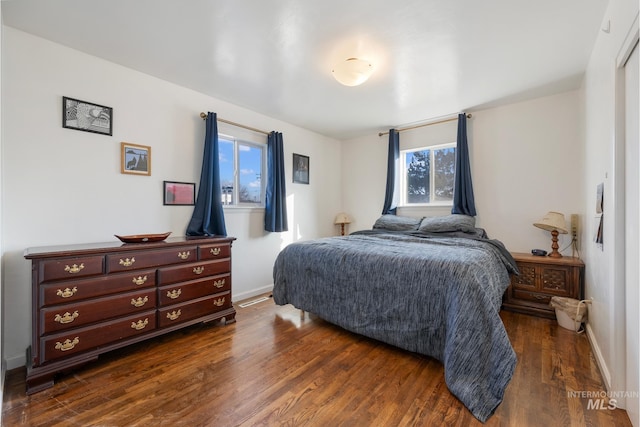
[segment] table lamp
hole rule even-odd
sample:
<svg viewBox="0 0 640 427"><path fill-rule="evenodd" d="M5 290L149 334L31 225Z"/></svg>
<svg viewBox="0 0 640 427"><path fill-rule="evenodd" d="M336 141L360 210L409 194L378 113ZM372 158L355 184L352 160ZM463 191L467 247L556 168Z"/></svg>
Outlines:
<svg viewBox="0 0 640 427"><path fill-rule="evenodd" d="M533 224L534 226L551 232L552 238L552 252L547 256L554 258L561 258L562 256L558 250L559 247L558 242L558 233L567 234L565 219L562 213L550 211L543 218L543 219Z"/></svg>

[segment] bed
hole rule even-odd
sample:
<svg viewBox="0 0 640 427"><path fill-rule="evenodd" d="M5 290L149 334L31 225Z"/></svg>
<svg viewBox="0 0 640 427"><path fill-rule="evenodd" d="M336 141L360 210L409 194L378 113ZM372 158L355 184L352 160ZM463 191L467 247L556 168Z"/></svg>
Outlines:
<svg viewBox="0 0 640 427"><path fill-rule="evenodd" d="M450 215L432 218L414 218L384 215L376 221L373 228L345 236L324 238L290 244L279 253L274 265L274 301L280 305L291 304L297 308L317 315L327 321L350 331L414 352L433 357L443 363L447 387L470 411L479 421L486 422L501 402L516 365L516 357L499 314L503 294L509 283L509 274L518 272L515 262L502 243L488 238L484 230L475 227L475 218L463 215Z"/></svg>

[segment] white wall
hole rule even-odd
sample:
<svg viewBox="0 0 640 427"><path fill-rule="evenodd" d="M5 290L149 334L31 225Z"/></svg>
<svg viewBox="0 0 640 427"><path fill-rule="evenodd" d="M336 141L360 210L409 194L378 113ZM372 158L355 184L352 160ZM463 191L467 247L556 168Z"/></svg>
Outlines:
<svg viewBox="0 0 640 427"><path fill-rule="evenodd" d="M582 179L584 150L580 133L580 99L578 90L495 108L473 111L472 118L467 120L467 127L478 226L486 229L490 237L503 241L509 250L516 252L528 252L533 248L551 249L551 234L531 225L551 210L563 212L566 216L568 227L569 213L580 213L583 206ZM371 228L383 208L388 136L372 136L345 141L343 151L343 173L345 177L343 202L345 209L354 219L351 230ZM456 141L457 125L455 121L407 131L400 134L400 147L415 146L421 141L430 144ZM447 213L440 210L436 213L405 209L398 214L419 216ZM568 235L560 235L560 247L565 248L570 242ZM571 248L563 252L571 256Z"/></svg>
<svg viewBox="0 0 640 427"><path fill-rule="evenodd" d="M193 207L162 206L162 180L199 182L205 128L199 112L214 111L220 117L267 131L276 130L284 134L285 158L291 159L294 152L310 156L310 185L286 183L290 231L286 233L267 233L263 231L263 211L225 210L227 233L238 238L233 247L234 300L245 298L270 289L273 262L281 247L291 241L336 234L332 218L341 210L340 189L341 176L334 164L340 164L340 145L337 141L65 47L8 27L3 27L2 52L2 213L2 286L4 294L3 350L9 370L25 363L25 352L30 340L30 265L22 256L26 247L116 240L114 234L133 234L172 231L174 236L184 235ZM114 107L114 137L61 128L62 95ZM121 141L152 146L152 173L151 177L120 174L120 145ZM291 160L285 164L287 176L291 177Z"/></svg>
<svg viewBox="0 0 640 427"><path fill-rule="evenodd" d="M583 182L585 194L583 210L587 221L584 238L590 242L584 245L583 256L587 267L586 282L586 296L594 299L589 312L590 321L587 330L607 386L611 391L625 391L625 346L624 279L616 271L623 259L619 246L623 240L624 230L619 225L624 206L618 197L624 194L619 167L620 157L615 139L621 137L616 126L616 79L618 75L616 62L624 41L638 12L638 0L620 0L610 2L603 23L603 28L610 24L608 32L604 31L599 32L586 72L583 88L585 111L585 138L586 152ZM604 244L601 248L591 242L597 219L595 213L596 185L604 182ZM633 422L638 426L640 421L636 418Z"/></svg>

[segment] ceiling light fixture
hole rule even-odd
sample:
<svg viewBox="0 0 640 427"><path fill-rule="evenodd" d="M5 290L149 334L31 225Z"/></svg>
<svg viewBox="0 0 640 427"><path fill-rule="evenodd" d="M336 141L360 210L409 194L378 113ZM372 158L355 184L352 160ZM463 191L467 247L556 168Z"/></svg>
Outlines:
<svg viewBox="0 0 640 427"><path fill-rule="evenodd" d="M340 83L346 86L356 86L362 84L370 77L373 72L372 64L369 61L357 58L349 58L344 61L336 65L332 71L334 78Z"/></svg>

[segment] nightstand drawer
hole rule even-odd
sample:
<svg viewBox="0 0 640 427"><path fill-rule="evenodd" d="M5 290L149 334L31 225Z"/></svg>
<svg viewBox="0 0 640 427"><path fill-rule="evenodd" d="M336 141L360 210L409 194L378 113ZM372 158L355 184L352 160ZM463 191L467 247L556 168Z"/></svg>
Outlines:
<svg viewBox="0 0 640 427"><path fill-rule="evenodd" d="M528 301L548 305L550 302L552 296L551 295L533 292L522 291L520 290L514 289L511 297L524 301Z"/></svg>

